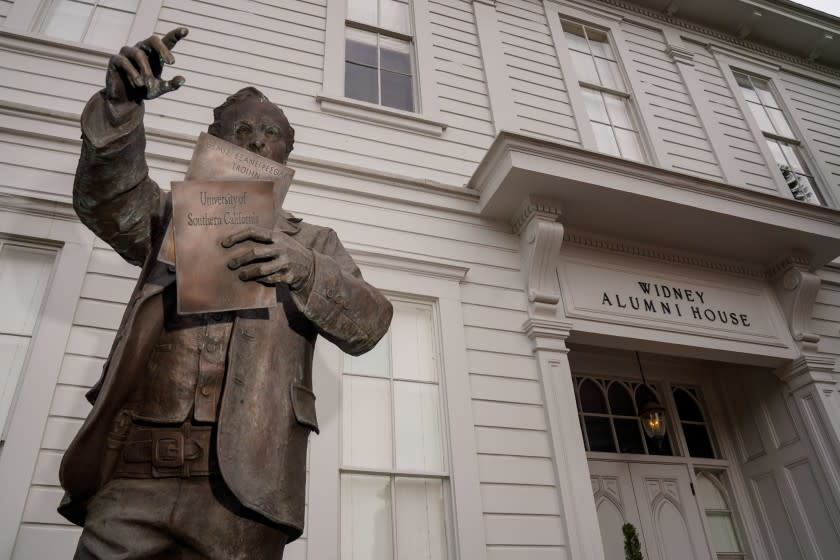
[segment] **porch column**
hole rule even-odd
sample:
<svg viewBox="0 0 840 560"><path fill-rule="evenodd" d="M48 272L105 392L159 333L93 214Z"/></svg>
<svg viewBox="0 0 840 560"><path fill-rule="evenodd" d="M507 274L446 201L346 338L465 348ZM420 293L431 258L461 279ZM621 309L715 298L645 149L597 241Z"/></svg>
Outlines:
<svg viewBox="0 0 840 560"><path fill-rule="evenodd" d="M541 381L557 486L566 530L566 543L569 560L604 560L604 555L599 526L591 485L589 470L578 418L573 383L566 342L573 325L561 319L559 310L560 292L556 271L563 239L563 226L559 221L560 209L552 200L529 196L524 201L514 219L514 230L520 237L529 316L522 329L532 342Z"/></svg>
<svg viewBox="0 0 840 560"><path fill-rule="evenodd" d="M784 381L791 394L802 419L805 430L811 442L814 451L823 470L835 503L840 504L840 374L834 371L835 360L832 356L804 355L787 365L777 370L776 375Z"/></svg>

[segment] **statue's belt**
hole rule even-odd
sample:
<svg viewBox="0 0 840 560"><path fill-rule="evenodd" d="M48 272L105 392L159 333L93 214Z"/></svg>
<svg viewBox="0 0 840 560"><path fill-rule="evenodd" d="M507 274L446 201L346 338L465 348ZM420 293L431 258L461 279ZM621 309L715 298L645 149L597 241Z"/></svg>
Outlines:
<svg viewBox="0 0 840 560"><path fill-rule="evenodd" d="M212 426L194 426L187 423L179 427L156 428L136 426L131 427L114 473L114 478L156 478L206 476L218 472L218 467L211 459L211 444Z"/></svg>

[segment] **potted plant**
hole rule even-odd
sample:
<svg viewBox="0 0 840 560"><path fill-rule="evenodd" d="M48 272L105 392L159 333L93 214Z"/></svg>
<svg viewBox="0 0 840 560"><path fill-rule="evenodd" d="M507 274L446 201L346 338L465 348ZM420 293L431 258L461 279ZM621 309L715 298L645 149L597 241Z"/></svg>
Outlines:
<svg viewBox="0 0 840 560"><path fill-rule="evenodd" d="M622 527L624 538L624 542L625 560L644 560L641 549L641 546L636 528L631 523L625 523Z"/></svg>

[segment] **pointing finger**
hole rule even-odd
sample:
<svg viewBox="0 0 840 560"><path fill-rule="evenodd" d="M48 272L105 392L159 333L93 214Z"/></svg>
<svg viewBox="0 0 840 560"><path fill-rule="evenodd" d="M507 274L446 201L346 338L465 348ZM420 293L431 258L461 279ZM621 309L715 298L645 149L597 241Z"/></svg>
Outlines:
<svg viewBox="0 0 840 560"><path fill-rule="evenodd" d="M178 41L187 36L189 30L184 27L179 27L167 33L162 39L163 44L169 49L172 49L176 45Z"/></svg>

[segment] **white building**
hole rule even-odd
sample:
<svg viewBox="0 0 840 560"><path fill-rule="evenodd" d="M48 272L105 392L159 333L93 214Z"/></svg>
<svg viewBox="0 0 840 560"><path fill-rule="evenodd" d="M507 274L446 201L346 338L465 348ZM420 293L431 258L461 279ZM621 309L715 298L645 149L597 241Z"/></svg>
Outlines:
<svg viewBox="0 0 840 560"><path fill-rule="evenodd" d="M833 559L840 555L840 265L840 20L782 0L383 0L287 0L0 0L0 559L70 559L80 530L58 517L58 463L89 407L82 394L98 378L138 272L78 223L69 202L79 145L78 119L85 102L103 83L108 56L122 45L184 25L191 33L174 51L185 88L147 104L148 157L153 176L162 186L183 176L196 138L227 94L253 84L285 109L298 134L290 165L298 171L285 207L306 220L335 228L369 280L392 296L398 310L391 334L373 354L351 361L326 341L318 345L316 378L321 434L310 443L307 532L286 554L294 560L580 560L623 559L621 523L632 522L640 531L646 559ZM644 436L638 418L643 373L666 410L667 438L661 445Z"/></svg>

